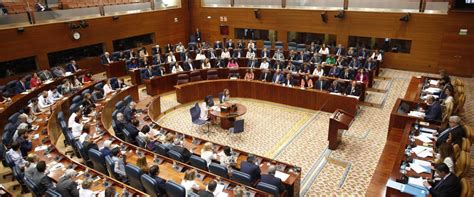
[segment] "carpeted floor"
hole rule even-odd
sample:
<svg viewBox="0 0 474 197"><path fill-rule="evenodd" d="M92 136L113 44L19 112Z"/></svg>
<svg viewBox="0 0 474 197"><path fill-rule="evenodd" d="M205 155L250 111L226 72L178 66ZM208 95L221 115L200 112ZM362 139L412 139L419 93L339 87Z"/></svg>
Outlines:
<svg viewBox="0 0 474 197"><path fill-rule="evenodd" d="M217 126L213 127L217 132L209 136L201 135L191 123L188 109L191 105L180 106L176 103L174 94L165 95L161 100L163 111L177 107L159 120L162 124L174 129L193 135L198 135L214 141L286 162L302 167L301 196L310 196L323 194L332 196L338 195L364 196L384 146L386 138L390 112L397 98L404 96L411 76L421 75L421 73L384 69L374 86L379 92L369 91L368 102L380 104L379 107L362 106L350 129L344 134L343 141L338 150L332 151L327 149L327 136L328 122L330 114L323 112L313 112L303 109L255 100L238 98L237 101L247 106L249 112L243 117L246 122L245 127L245 133L241 141L230 140ZM466 111L461 115L470 125L474 125L474 120L470 119L474 113L474 103L467 100L465 107ZM466 94L468 98L472 98L474 90L473 79L461 78L466 86Z"/></svg>

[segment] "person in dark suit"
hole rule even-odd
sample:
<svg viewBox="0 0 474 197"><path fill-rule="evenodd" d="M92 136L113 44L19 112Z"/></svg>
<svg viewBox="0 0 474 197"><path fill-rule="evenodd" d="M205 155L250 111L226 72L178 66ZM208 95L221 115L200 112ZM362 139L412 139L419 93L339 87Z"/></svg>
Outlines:
<svg viewBox="0 0 474 197"><path fill-rule="evenodd" d="M39 192L40 196L43 195L48 188L54 188L53 182L52 182L51 178L49 178L45 172L46 172L46 165L45 161L39 161L36 165L36 170L31 178L32 178L33 182L37 185L38 190L38 194Z"/></svg>
<svg viewBox="0 0 474 197"><path fill-rule="evenodd" d="M132 121L130 120L135 119L136 109L136 103L132 101L127 107L126 106L123 113L125 117L125 119L128 121Z"/></svg>
<svg viewBox="0 0 474 197"><path fill-rule="evenodd" d="M198 195L201 197L214 197L213 191L214 192L217 186L217 182L213 180L212 180L208 183L207 190L203 190L199 191Z"/></svg>
<svg viewBox="0 0 474 197"><path fill-rule="evenodd" d="M22 129L18 129L18 136L16 140L15 138L16 143L20 145L20 150L22 154L23 157L27 156L29 151L33 150L32 149L32 142L29 140L27 135L28 129L24 128L20 128Z"/></svg>
<svg viewBox="0 0 474 197"><path fill-rule="evenodd" d="M284 191L285 189L285 188L280 178L275 177L274 175L276 171L276 167L274 165L270 165L268 169L268 174L262 174L261 177L261 182L276 186L279 190L280 193Z"/></svg>
<svg viewBox="0 0 474 197"><path fill-rule="evenodd" d="M62 195L63 196L79 197L79 192L77 182L73 179L77 176L77 172L75 170L71 169L67 169L64 174L64 175L60 177L58 182L56 185L56 191Z"/></svg>
<svg viewBox="0 0 474 197"><path fill-rule="evenodd" d="M147 67L140 71L141 78L144 79L151 79L149 78L153 77L152 67L149 64Z"/></svg>
<svg viewBox="0 0 474 197"><path fill-rule="evenodd" d="M107 140L105 142L104 140L103 147L100 151L101 152L103 157L110 156L112 157L110 146L112 142L113 141Z"/></svg>
<svg viewBox="0 0 474 197"><path fill-rule="evenodd" d="M138 131L139 121L136 119L132 119L131 121L125 124L125 129L127 129L127 130L130 134L131 139L135 139L138 136L139 130Z"/></svg>
<svg viewBox="0 0 474 197"><path fill-rule="evenodd" d="M82 142L84 152L86 153L84 154L88 154L89 149L94 149L98 151L99 151L98 145L95 143L94 142L90 135L87 135L85 138L83 144Z"/></svg>
<svg viewBox="0 0 474 197"><path fill-rule="evenodd" d="M165 75L165 68L158 65L156 65L152 67L152 70L153 76L161 76Z"/></svg>
<svg viewBox="0 0 474 197"><path fill-rule="evenodd" d="M461 146L462 142L462 138L466 136L466 134L463 128L460 124L461 118L458 116L450 116L449 119L449 127L439 133L438 137L436 139L436 147L440 147L443 143L447 143L451 144L452 143L457 144Z"/></svg>
<svg viewBox="0 0 474 197"><path fill-rule="evenodd" d="M361 95L361 92L358 86L357 87L357 83L356 81L352 81L351 84L352 85L348 85L345 91L345 93L346 95L359 96Z"/></svg>
<svg viewBox="0 0 474 197"><path fill-rule="evenodd" d="M173 150L181 154L183 157L184 162L187 162L192 154L189 150L182 146L181 145L181 141L179 139L175 139L172 146L169 147L170 150Z"/></svg>
<svg viewBox="0 0 474 197"><path fill-rule="evenodd" d="M189 58L186 62L184 62L182 67L184 71L193 71L194 69L193 60Z"/></svg>
<svg viewBox="0 0 474 197"><path fill-rule="evenodd" d="M108 52L105 52L101 57L101 63L104 65L109 64L113 61L112 60Z"/></svg>
<svg viewBox="0 0 474 197"><path fill-rule="evenodd" d="M341 87L338 81L336 80L334 80L330 86L329 85L328 91L336 93L340 93L342 92Z"/></svg>
<svg viewBox="0 0 474 197"><path fill-rule="evenodd" d="M272 83L278 84L281 84L284 80L284 76L282 72L280 70L276 70L274 76L273 74Z"/></svg>
<svg viewBox="0 0 474 197"><path fill-rule="evenodd" d="M339 78L343 79L347 79L351 80L354 79L353 71L350 69L346 67L343 72L340 73Z"/></svg>
<svg viewBox="0 0 474 197"><path fill-rule="evenodd" d="M166 181L163 179L159 177L159 170L160 170L158 165L152 165L149 170L149 173L150 177L154 179L157 183L158 188L157 188L160 194L160 196L166 194L166 189L165 185Z"/></svg>
<svg viewBox="0 0 474 197"><path fill-rule="evenodd" d="M76 73L79 70L78 65L77 65L75 60L71 60L69 64L66 67L66 72Z"/></svg>
<svg viewBox="0 0 474 197"><path fill-rule="evenodd" d="M329 71L328 76L333 77L338 77L340 73L340 69L336 66L332 66L330 70Z"/></svg>
<svg viewBox="0 0 474 197"><path fill-rule="evenodd" d="M260 80L266 82L271 82L272 80L272 76L271 72L267 69L264 69L260 75Z"/></svg>
<svg viewBox="0 0 474 197"><path fill-rule="evenodd" d="M439 101L434 101L434 97L430 95L430 96L427 97L426 102L428 106L426 110L425 111L425 115L424 119L427 121L441 121L442 117L442 109L440 104Z"/></svg>
<svg viewBox="0 0 474 197"><path fill-rule="evenodd" d="M342 46L341 44L337 44L339 45L336 47L334 52L336 56L344 56L345 54L345 50Z"/></svg>
<svg viewBox="0 0 474 197"><path fill-rule="evenodd" d="M26 84L26 80L27 79L24 78L20 79L17 83L17 84L15 88L16 93L20 93L24 92L28 89L29 89L27 82Z"/></svg>
<svg viewBox="0 0 474 197"><path fill-rule="evenodd" d="M282 83L282 85L286 86L291 87L295 85L296 85L297 82L293 79L293 77L291 73L287 73L286 78Z"/></svg>
<svg viewBox="0 0 474 197"><path fill-rule="evenodd" d="M460 196L461 190L462 189L459 178L454 174L450 173L449 167L444 163L439 163L441 164L436 165L435 170L436 174L441 178L441 180L431 185L430 183L426 182L422 184L428 189L430 194L434 197Z"/></svg>
<svg viewBox="0 0 474 197"><path fill-rule="evenodd" d="M240 171L249 174L252 178L252 182L261 178L261 172L260 167L256 164L255 163L255 157L252 155L248 155L247 160L248 161L245 161L241 162L240 167Z"/></svg>
<svg viewBox="0 0 474 197"><path fill-rule="evenodd" d="M323 77L318 77L318 79L315 83L313 87L318 90L322 90L321 91L326 89L326 79Z"/></svg>
<svg viewBox="0 0 474 197"><path fill-rule="evenodd" d="M202 38L202 35L198 28L196 28L195 37L197 42L201 42Z"/></svg>

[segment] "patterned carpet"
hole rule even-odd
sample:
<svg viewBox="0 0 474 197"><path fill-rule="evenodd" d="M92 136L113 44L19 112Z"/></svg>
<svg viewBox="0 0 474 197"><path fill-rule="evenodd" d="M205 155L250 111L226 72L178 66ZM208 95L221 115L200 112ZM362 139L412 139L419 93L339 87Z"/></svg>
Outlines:
<svg viewBox="0 0 474 197"><path fill-rule="evenodd" d="M212 127L215 132L209 136L201 134L196 127L192 126L188 110L191 104L179 107L174 93L161 97L162 111L175 108L159 120L160 124L193 135L197 135L207 139L258 154L264 155L278 160L291 163L303 168L302 173L301 196L319 196L323 194L330 196L364 196L384 146L386 138L390 112L397 98L403 97L411 77L422 73L385 69L381 74L382 79L377 79L374 88L382 92L369 91L368 102L380 104L380 107L373 107L361 106L356 119L349 130L344 134L343 141L338 150L334 151L327 150L327 134L329 113L313 111L256 100L238 98L234 100L245 105L249 110L243 117L245 121L245 132L241 140L235 141L228 137L225 131L216 126ZM474 120L470 119L474 113L474 103L467 100L465 107L466 111L461 115L470 125L474 125ZM461 78L465 82L467 98L472 98L474 91L473 79Z"/></svg>

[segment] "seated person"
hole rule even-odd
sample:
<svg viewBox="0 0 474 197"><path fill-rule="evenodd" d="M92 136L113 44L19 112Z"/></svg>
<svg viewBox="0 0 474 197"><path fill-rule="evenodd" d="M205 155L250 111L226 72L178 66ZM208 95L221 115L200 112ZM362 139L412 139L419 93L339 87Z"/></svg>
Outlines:
<svg viewBox="0 0 474 197"><path fill-rule="evenodd" d="M442 109L440 104L439 101L435 101L433 96L429 95L425 101L427 105L427 109L425 110L421 110L425 112L424 120L429 121L441 121L442 117Z"/></svg>
<svg viewBox="0 0 474 197"><path fill-rule="evenodd" d="M366 62L365 63L364 68L370 71L370 70L375 69L377 65L372 58L368 58Z"/></svg>
<svg viewBox="0 0 474 197"><path fill-rule="evenodd" d="M301 65L298 71L299 74L304 74L302 75L306 74L310 74L310 67L305 63L303 63L302 67Z"/></svg>
<svg viewBox="0 0 474 197"><path fill-rule="evenodd" d="M342 71L339 75L339 78L344 79L352 80L354 78L352 70L346 67L345 69L344 67L343 73Z"/></svg>
<svg viewBox="0 0 474 197"><path fill-rule="evenodd" d="M293 87L296 83L293 78L292 74L291 73L287 73L286 75L286 79L282 82L282 85L290 87Z"/></svg>
<svg viewBox="0 0 474 197"><path fill-rule="evenodd" d="M361 82L365 84L368 84L368 75L363 68L360 68L357 73L355 77L355 80L359 82Z"/></svg>
<svg viewBox="0 0 474 197"><path fill-rule="evenodd" d="M85 141L86 137L90 135L91 130L90 129L90 124L87 124L87 123L83 125L81 133L78 139L80 143L83 143Z"/></svg>
<svg viewBox="0 0 474 197"><path fill-rule="evenodd" d="M39 72L38 73L40 80L40 81L44 81L42 82L50 80L53 78L52 72L51 74L51 71L47 70L43 70Z"/></svg>
<svg viewBox="0 0 474 197"><path fill-rule="evenodd" d="M183 63L182 69L185 71L193 71L194 69L194 67L193 60L189 58L188 60L187 58L187 61Z"/></svg>
<svg viewBox="0 0 474 197"><path fill-rule="evenodd" d="M460 123L462 119L458 116L450 116L449 119L448 128L447 128L439 133L439 136L437 132L433 133L439 137L435 137L436 143L436 147L440 147L441 145L445 143L452 144L457 144L461 146L463 137L466 137L466 133Z"/></svg>
<svg viewBox="0 0 474 197"><path fill-rule="evenodd" d="M21 155L24 157L25 157L29 154L27 153L32 150L32 144L31 140L28 139L28 130L26 129L22 129L18 131L18 136L15 140L15 143L19 144L20 146Z"/></svg>
<svg viewBox="0 0 474 197"><path fill-rule="evenodd" d="M268 168L267 174L262 174L261 177L261 182L269 184L277 187L278 188L280 193L284 191L285 189L285 188L280 178L278 178L274 176L276 171L276 166L272 165L271 164Z"/></svg>
<svg viewBox="0 0 474 197"><path fill-rule="evenodd" d="M272 66L272 69L275 70L280 70L284 69L284 66L282 62L278 60L276 61L275 62Z"/></svg>
<svg viewBox="0 0 474 197"><path fill-rule="evenodd" d="M140 65L137 59L134 58L129 61L131 62L128 62L127 67L128 70L131 70L136 69L140 67Z"/></svg>
<svg viewBox="0 0 474 197"><path fill-rule="evenodd" d="M149 79L153 77L152 67L149 64L148 66L140 71L140 78L143 79Z"/></svg>
<svg viewBox="0 0 474 197"><path fill-rule="evenodd" d="M131 121L133 119L137 119L135 118L136 116L136 104L133 100L128 106L124 109L123 113L125 117L126 121Z"/></svg>
<svg viewBox="0 0 474 197"><path fill-rule="evenodd" d="M86 73L82 78L82 82L83 84L88 83L92 81L92 73L90 72Z"/></svg>
<svg viewBox="0 0 474 197"><path fill-rule="evenodd" d="M236 62L234 58L230 59L230 60L227 65L227 68L238 68L239 66L237 62Z"/></svg>
<svg viewBox="0 0 474 197"><path fill-rule="evenodd" d="M201 65L201 69L210 69L211 67L211 66L210 62L208 58L205 58Z"/></svg>
<svg viewBox="0 0 474 197"><path fill-rule="evenodd" d="M186 196L192 192L193 192L193 188L199 188L199 187L195 181L196 177L196 170L192 169L188 169L184 174L184 177L181 183L181 187L182 185L185 189L186 193L185 197Z"/></svg>
<svg viewBox="0 0 474 197"><path fill-rule="evenodd" d="M165 61L160 54L157 54L153 56L153 64L156 65L160 65L166 63Z"/></svg>
<svg viewBox="0 0 474 197"><path fill-rule="evenodd" d="M92 190L91 189L92 185L92 181L87 179L86 180L82 182L81 187L79 190L79 196L82 197L95 197L96 195L94 191Z"/></svg>
<svg viewBox="0 0 474 197"><path fill-rule="evenodd" d="M38 98L33 98L31 101L31 102L28 106L30 110L30 114L37 115L41 114L42 112L42 111L39 106L38 102Z"/></svg>
<svg viewBox="0 0 474 197"><path fill-rule="evenodd" d="M153 76L164 76L166 72L165 73L165 68L157 65L152 67Z"/></svg>
<svg viewBox="0 0 474 197"><path fill-rule="evenodd" d="M202 190L198 192L198 195L201 197L214 197L213 191L214 192L217 186L217 182L213 180L212 180L208 182L207 188L206 190Z"/></svg>
<svg viewBox="0 0 474 197"><path fill-rule="evenodd" d="M228 102L230 99L230 90L228 89L224 89L223 92L222 98L219 99L223 101L221 102Z"/></svg>
<svg viewBox="0 0 474 197"><path fill-rule="evenodd" d="M74 112L73 110L69 118L68 119L68 128L72 128L76 120L75 120L77 116L82 116L82 110L80 108L76 108Z"/></svg>
<svg viewBox="0 0 474 197"><path fill-rule="evenodd" d="M111 93L115 92L111 85L110 79L106 80L106 82L103 87L104 96L105 96Z"/></svg>
<svg viewBox="0 0 474 197"><path fill-rule="evenodd" d="M437 152L438 152L435 156L434 164L438 164L443 163L447 165L451 173L455 173L454 167L455 163L454 160L455 162L454 150L452 145L448 143L444 143L440 146L438 147Z"/></svg>
<svg viewBox="0 0 474 197"><path fill-rule="evenodd" d="M92 99L95 101L100 101L105 99L105 96L101 93L103 92L97 89L94 89L92 93Z"/></svg>
<svg viewBox="0 0 474 197"><path fill-rule="evenodd" d="M316 70L315 68L312 74L312 75L317 76L319 77L324 76L324 71L319 63L318 65L317 63Z"/></svg>
<svg viewBox="0 0 474 197"><path fill-rule="evenodd" d="M103 144L103 148L99 151L101 152L103 157L110 156L112 157L112 153L110 148L111 148L112 141L108 140L105 140Z"/></svg>
<svg viewBox="0 0 474 197"><path fill-rule="evenodd" d="M95 108L96 108L95 104L90 93L85 93L84 96L82 103L82 109L83 115L88 116L93 112L95 112Z"/></svg>
<svg viewBox="0 0 474 197"><path fill-rule="evenodd" d="M167 58L166 57L166 62L170 64L172 63L176 63L176 58L173 53L174 52L169 52Z"/></svg>
<svg viewBox="0 0 474 197"><path fill-rule="evenodd" d="M361 92L358 86L357 87L357 83L356 81L352 81L351 84L352 85L348 85L345 92L346 95L359 96L361 95Z"/></svg>
<svg viewBox="0 0 474 197"><path fill-rule="evenodd" d="M77 175L78 173L73 169L67 169L64 174L60 177L58 182L56 186L56 191L62 195L62 196L79 197L79 192L77 183L74 179Z"/></svg>
<svg viewBox="0 0 474 197"><path fill-rule="evenodd" d="M165 195L166 193L166 189L165 185L166 181L163 179L159 177L160 170L158 165L152 165L149 170L149 174L151 178L155 180L157 183L159 194L161 194Z"/></svg>
<svg viewBox="0 0 474 197"><path fill-rule="evenodd" d="M60 92L59 94L58 88L54 88L48 91L48 100L52 103L54 103L59 100L63 97L61 94Z"/></svg>
<svg viewBox="0 0 474 197"><path fill-rule="evenodd" d="M173 144L169 149L177 152L181 154L184 162L187 162L192 154L188 149L182 146L181 140L177 139L176 138Z"/></svg>
<svg viewBox="0 0 474 197"><path fill-rule="evenodd" d="M429 183L425 181L423 184L429 191L429 192L433 197L448 196L460 196L461 191L462 189L459 178L454 174L450 172L449 168L446 164L442 163L435 166L435 175L439 178L441 178L441 180L432 184Z"/></svg>
<svg viewBox="0 0 474 197"><path fill-rule="evenodd" d="M56 77L61 77L65 76L65 70L60 66L59 65L55 66L52 70L53 76Z"/></svg>
<svg viewBox="0 0 474 197"><path fill-rule="evenodd" d="M247 66L251 68L257 68L258 64L258 60L254 57L252 58L250 58L248 62Z"/></svg>
<svg viewBox="0 0 474 197"><path fill-rule="evenodd" d="M141 153L137 155L137 160L136 164L137 166L143 173L148 174L149 172L149 167L147 162L146 157L143 153Z"/></svg>
<svg viewBox="0 0 474 197"><path fill-rule="evenodd" d="M200 120L209 121L210 117L209 116L209 101L206 97L203 102L199 105L200 111L200 116L199 118Z"/></svg>
<svg viewBox="0 0 474 197"><path fill-rule="evenodd" d="M230 53L226 47L223 52L221 54L221 59L230 59L231 57Z"/></svg>
<svg viewBox="0 0 474 197"><path fill-rule="evenodd" d="M326 89L326 79L323 77L318 77L318 79L315 83L314 88L318 90L322 90L321 91Z"/></svg>
<svg viewBox="0 0 474 197"><path fill-rule="evenodd" d="M125 157L122 155L119 147L116 147L111 150L112 158L113 163L114 161L114 172L118 174L119 175L121 180L125 180L127 176L125 170L125 163L126 157Z"/></svg>
<svg viewBox="0 0 474 197"><path fill-rule="evenodd" d="M12 147L6 152L6 156L8 156L13 162L16 166L24 167L27 162L23 159L22 154L20 148L20 144L16 143L12 143L14 144L10 146Z"/></svg>
<svg viewBox="0 0 474 197"><path fill-rule="evenodd" d="M271 72L267 69L263 69L260 75L260 78L258 78L262 81L267 82L271 82L272 80L272 76Z"/></svg>
<svg viewBox="0 0 474 197"><path fill-rule="evenodd" d="M201 150L201 158L205 160L208 167L211 164L212 160L213 160L217 159L217 155L214 151L213 146L213 144L209 142L206 142Z"/></svg>
<svg viewBox="0 0 474 197"><path fill-rule="evenodd" d="M300 86L302 88L311 88L309 89L313 88L313 83L312 79L311 79L309 74L307 74L301 79Z"/></svg>
<svg viewBox="0 0 474 197"><path fill-rule="evenodd" d="M18 94L24 92L29 89L30 89L30 88L27 83L25 78L20 79L17 83L17 84L15 88L16 93Z"/></svg>
<svg viewBox="0 0 474 197"><path fill-rule="evenodd" d="M254 74L252 69L248 69L245 75L244 80L246 80L250 81L254 79Z"/></svg>
<svg viewBox="0 0 474 197"><path fill-rule="evenodd" d="M180 63L175 63L177 64L173 64L171 70L172 73L183 72L183 68L178 64Z"/></svg>
<svg viewBox="0 0 474 197"><path fill-rule="evenodd" d="M329 71L328 76L331 77L338 77L340 74L340 69L336 66L332 66L330 70Z"/></svg>
<svg viewBox="0 0 474 197"><path fill-rule="evenodd" d="M272 83L278 84L282 84L284 81L284 77L283 73L279 70L276 70L274 75L273 76Z"/></svg>
<svg viewBox="0 0 474 197"><path fill-rule="evenodd" d="M195 59L197 60L201 60L201 61L207 58L202 50L198 53L197 52Z"/></svg>
<svg viewBox="0 0 474 197"><path fill-rule="evenodd" d="M109 52L105 52L101 57L101 62L104 66L105 65L112 63L112 60L110 56Z"/></svg>
<svg viewBox="0 0 474 197"><path fill-rule="evenodd" d="M29 84L31 89L33 89L41 85L41 79L39 78L37 73L33 73Z"/></svg>
<svg viewBox="0 0 474 197"><path fill-rule="evenodd" d="M336 80L334 80L330 86L329 85L328 91L336 93L340 93L342 92L341 87L338 81Z"/></svg>
<svg viewBox="0 0 474 197"><path fill-rule="evenodd" d="M255 158L253 155L249 154L246 161L242 161L240 165L240 171L249 174L252 178L252 182L253 182L261 178L261 172L260 167L254 162Z"/></svg>
<svg viewBox="0 0 474 197"><path fill-rule="evenodd" d="M223 149L223 151L218 154L220 162L221 165L225 166L228 170L235 166L237 161L234 154L232 152L231 148L227 146L226 145Z"/></svg>
<svg viewBox="0 0 474 197"><path fill-rule="evenodd" d="M90 135L87 135L85 138L83 144L82 142L84 152L85 152L87 155L90 149L94 149L98 151L99 151L98 145L96 144Z"/></svg>
<svg viewBox="0 0 474 197"><path fill-rule="evenodd" d="M125 124L125 129L130 133L130 137L131 139L135 139L138 136L139 130L138 131L139 121L136 119L132 119L129 123Z"/></svg>
<svg viewBox="0 0 474 197"><path fill-rule="evenodd" d="M78 67L78 65L77 65L75 60L71 60L69 64L66 67L66 72L75 73L80 70Z"/></svg>
<svg viewBox="0 0 474 197"><path fill-rule="evenodd" d="M54 188L53 182L52 181L47 174L46 167L47 167L45 161L39 161L36 166L36 170L32 178L33 182L37 185L38 193L42 195L46 192L46 190L50 188Z"/></svg>

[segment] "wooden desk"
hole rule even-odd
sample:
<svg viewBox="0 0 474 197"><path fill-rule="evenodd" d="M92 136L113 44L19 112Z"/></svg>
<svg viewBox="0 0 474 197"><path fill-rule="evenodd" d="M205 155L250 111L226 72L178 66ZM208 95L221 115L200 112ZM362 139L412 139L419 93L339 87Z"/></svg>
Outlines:
<svg viewBox="0 0 474 197"><path fill-rule="evenodd" d="M140 69L132 69L134 70L129 70L127 71L129 76L131 77L131 83L134 85L139 85L143 84L140 74Z"/></svg>
<svg viewBox="0 0 474 197"><path fill-rule="evenodd" d="M12 97L12 101L9 103L4 104L0 104L0 108L4 108L0 110L0 128L2 129L2 133L5 125L8 121L9 116L10 116L22 109L28 105L29 100L36 97L41 93L44 91L46 91L56 87L57 85L62 84L63 80L66 79L72 78L74 76L78 76L82 75L86 73L86 70L81 70L79 71L73 75L62 77L56 79L50 83L46 84L43 84L36 88L32 90L27 94L18 94Z"/></svg>
<svg viewBox="0 0 474 197"><path fill-rule="evenodd" d="M213 110L209 111L212 116L220 118L220 122L221 128L226 129L233 127L233 124L236 118L243 115L247 112L247 108L243 105L238 103L236 103L236 108L237 108L235 112L231 112L229 111L225 112ZM220 105L224 105L226 104L222 104ZM229 106L226 107L230 107L230 104Z"/></svg>
<svg viewBox="0 0 474 197"><path fill-rule="evenodd" d="M125 63L125 61L116 61L109 64L105 65L104 65L106 72L107 78L117 77L121 77L127 75L127 69Z"/></svg>
<svg viewBox="0 0 474 197"><path fill-rule="evenodd" d="M106 100L100 102L96 110L100 114L100 118L97 122L102 130L106 131L102 137L96 139L96 142L101 148L103 143L106 139L113 141L114 144L126 147L126 151L124 153L127 158L127 162L136 165L137 155L137 150L146 156L148 164L159 164L160 170L160 177L166 180L172 180L179 184L184 176L184 170L191 169L195 169L197 172L205 177L203 180L195 180L201 189L205 189L206 182L219 179L216 175L210 173L193 167L187 164L170 159L172 158L165 157L153 152L125 142L114 136L108 131L112 122L112 114L115 104L126 96L130 94L127 90L123 90L113 95L109 95ZM253 193L257 196L268 196L268 194L253 188L249 188L228 179L221 178L221 180L233 186L238 185L245 188L250 192ZM179 172L173 169L173 162L183 167L183 170ZM230 195L228 196L233 196L233 190L223 190ZM92 127L91 135L96 134L95 126ZM159 158L162 162L160 164L154 162L155 158ZM141 127L146 123L142 119ZM147 114L142 114L142 118Z"/></svg>
<svg viewBox="0 0 474 197"><path fill-rule="evenodd" d="M358 108L359 101L355 98L339 95L330 94L325 91L321 91L313 89L301 89L298 87L287 87L275 84L252 80L254 81L238 80L221 79L219 80L210 80L194 82L175 86L176 88L177 101L182 104L190 102L194 102L200 100L208 95L213 95L215 99L220 92L227 88L231 91L231 97L249 98L268 101L298 107L314 110L323 111L332 113L337 109L341 109L352 115L355 115Z"/></svg>
<svg viewBox="0 0 474 197"><path fill-rule="evenodd" d="M300 194L301 168L291 164L279 161L274 160L260 155L256 155L252 153L246 152L240 149L231 148L236 152L240 153L237 159L237 163L236 168L240 170L240 164L242 161L246 161L249 154L253 154L256 158L261 159L260 166L261 172L265 174L267 172L269 164L273 164L279 166L278 170L289 174L289 178L283 182L288 190L289 196L299 196ZM160 127L169 132L172 132L176 134L182 135L184 139L184 146L193 151L193 153L200 156L201 150L206 142L210 142L202 138L201 138L185 134L181 132L164 127L160 125ZM148 113L144 116L148 116L151 121L158 126L158 123L154 121L161 115L160 106L160 96L156 96L151 102L148 106ZM216 148L218 152L222 151L225 145L217 142L212 142ZM148 122L143 117L138 119L144 124ZM192 143L196 140L201 142L199 143Z"/></svg>

